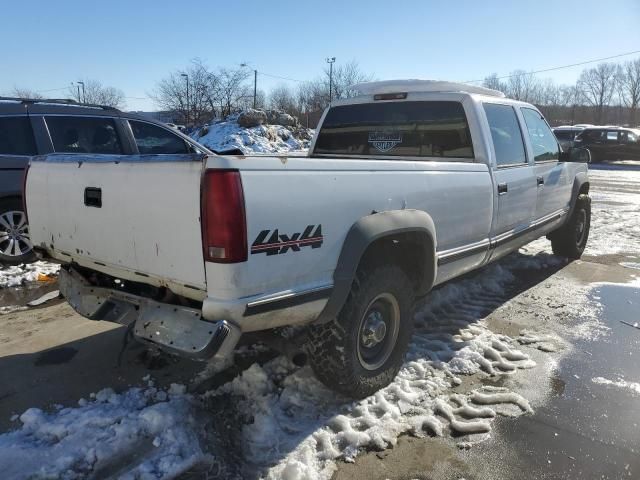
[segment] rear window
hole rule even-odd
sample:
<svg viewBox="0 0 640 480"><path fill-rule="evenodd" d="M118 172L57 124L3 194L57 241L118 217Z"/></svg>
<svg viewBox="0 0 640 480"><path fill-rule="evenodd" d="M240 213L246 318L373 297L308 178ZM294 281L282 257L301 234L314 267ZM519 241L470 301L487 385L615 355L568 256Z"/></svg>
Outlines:
<svg viewBox="0 0 640 480"><path fill-rule="evenodd" d="M52 140L55 152L70 153L116 154L122 154L122 147L116 129L114 120L109 118L73 116L54 116L45 118Z"/></svg>
<svg viewBox="0 0 640 480"><path fill-rule="evenodd" d="M4 117L0 118L0 155L22 155L29 156L36 155L37 153L34 137L29 118L25 116L17 117Z"/></svg>
<svg viewBox="0 0 640 480"><path fill-rule="evenodd" d="M554 130L555 137L559 140L573 140L575 136L575 131L567 130Z"/></svg>
<svg viewBox="0 0 640 480"><path fill-rule="evenodd" d="M450 101L415 101L409 102L370 103L332 107L328 112L316 141L314 153L320 154L388 156L466 158L473 158L473 149L467 119L461 103Z"/></svg>

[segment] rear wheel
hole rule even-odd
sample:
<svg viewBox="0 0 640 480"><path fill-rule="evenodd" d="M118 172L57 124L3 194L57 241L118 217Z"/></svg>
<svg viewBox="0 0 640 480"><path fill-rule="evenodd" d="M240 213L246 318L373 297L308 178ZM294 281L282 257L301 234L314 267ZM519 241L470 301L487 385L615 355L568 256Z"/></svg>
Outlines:
<svg viewBox="0 0 640 480"><path fill-rule="evenodd" d="M310 363L317 377L328 387L353 398L362 398L370 395L389 384L401 368L413 330L413 311L414 297L413 286L404 272L397 266L385 265L366 272L360 272L353 284L349 296L337 318L326 324L311 327L307 347Z"/></svg>
<svg viewBox="0 0 640 480"><path fill-rule="evenodd" d="M566 224L551 234L550 237L554 254L564 256L573 259L579 259L583 253L587 242L590 228L591 210L591 200L589 196L585 194L579 195L571 217Z"/></svg>
<svg viewBox="0 0 640 480"><path fill-rule="evenodd" d="M33 253L32 247L27 219L23 209L22 202L18 199L8 199L0 201L0 263L11 265L30 262L36 259Z"/></svg>

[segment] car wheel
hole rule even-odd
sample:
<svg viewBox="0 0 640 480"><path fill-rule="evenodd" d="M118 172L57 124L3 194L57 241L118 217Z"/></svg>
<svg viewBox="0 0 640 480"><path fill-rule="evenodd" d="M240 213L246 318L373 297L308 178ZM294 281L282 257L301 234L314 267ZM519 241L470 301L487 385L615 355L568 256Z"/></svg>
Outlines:
<svg viewBox="0 0 640 480"><path fill-rule="evenodd" d="M22 202L18 199L10 199L0 201L0 263L14 265L31 262L36 258L33 252L26 215L23 209Z"/></svg>
<svg viewBox="0 0 640 480"><path fill-rule="evenodd" d="M413 286L405 273L398 266L384 265L369 271L359 272L346 302L338 316L332 322L310 327L306 348L311 366L318 378L330 388L353 398L363 398L388 385L395 377L402 365L413 330L413 311L414 299Z"/></svg>
<svg viewBox="0 0 640 480"><path fill-rule="evenodd" d="M590 229L591 209L591 198L587 195L583 194L578 196L571 218L562 227L551 234L550 237L554 254L567 257L571 259L579 259L582 255L586 246Z"/></svg>

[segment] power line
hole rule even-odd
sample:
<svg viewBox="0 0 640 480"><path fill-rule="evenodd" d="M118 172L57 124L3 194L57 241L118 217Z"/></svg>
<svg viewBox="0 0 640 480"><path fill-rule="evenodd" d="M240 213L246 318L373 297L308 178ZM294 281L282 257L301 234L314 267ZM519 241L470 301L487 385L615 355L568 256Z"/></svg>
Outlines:
<svg viewBox="0 0 640 480"><path fill-rule="evenodd" d="M288 77L285 77L271 74L263 72L259 70L258 69L258 74L274 78L291 81L302 83L308 82L306 81L308 80L301 80Z"/></svg>
<svg viewBox="0 0 640 480"><path fill-rule="evenodd" d="M541 73L579 66L588 64L612 59L621 57L640 53L640 49L632 52L623 53L591 60L570 64L548 68L535 71L513 74L497 77L497 79L506 79L524 75L527 74L536 74ZM478 80L474 80L462 82L463 83L470 83L483 82L485 79L480 79Z"/></svg>

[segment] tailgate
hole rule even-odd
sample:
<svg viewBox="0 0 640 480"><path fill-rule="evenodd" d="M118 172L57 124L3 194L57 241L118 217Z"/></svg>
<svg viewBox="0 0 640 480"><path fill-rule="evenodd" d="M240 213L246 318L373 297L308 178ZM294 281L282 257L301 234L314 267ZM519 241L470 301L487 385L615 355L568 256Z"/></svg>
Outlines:
<svg viewBox="0 0 640 480"><path fill-rule="evenodd" d="M203 164L202 157L186 156L135 156L99 157L52 155L35 159L29 170L26 186L26 201L33 245L47 249L52 256L66 262L71 261L116 276L158 285L167 285L177 293L196 298L206 289L200 220L200 195Z"/></svg>

